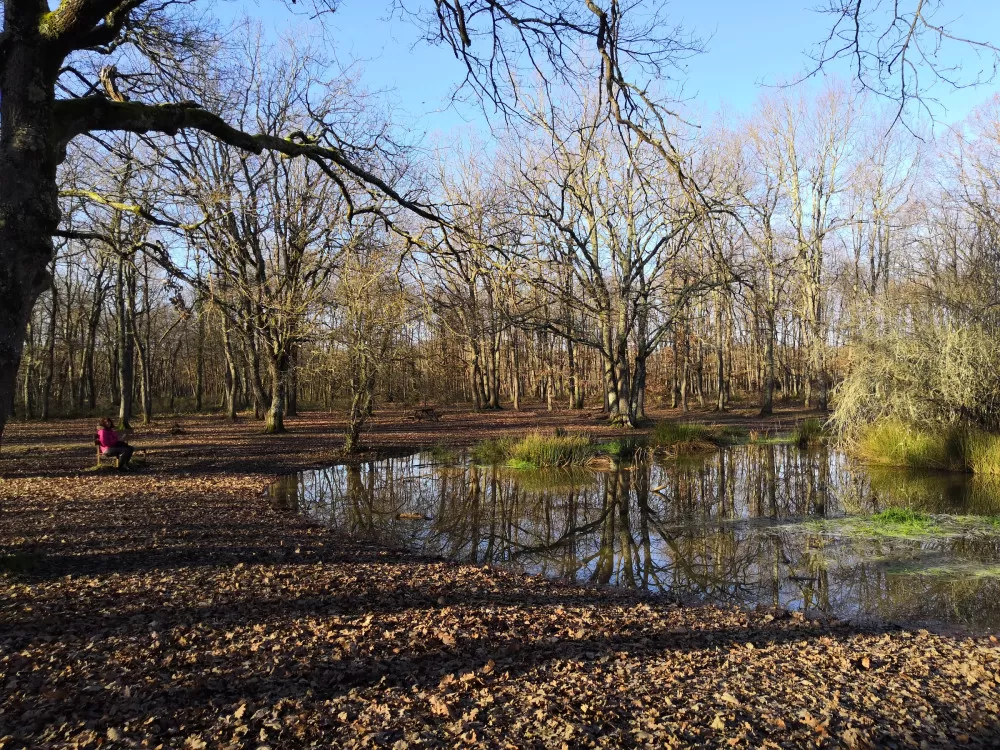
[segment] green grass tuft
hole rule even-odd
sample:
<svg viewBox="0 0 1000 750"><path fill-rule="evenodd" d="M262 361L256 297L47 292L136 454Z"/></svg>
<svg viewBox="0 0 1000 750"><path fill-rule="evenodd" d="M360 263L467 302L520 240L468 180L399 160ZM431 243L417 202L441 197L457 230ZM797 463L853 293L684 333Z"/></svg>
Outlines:
<svg viewBox="0 0 1000 750"><path fill-rule="evenodd" d="M982 475L1000 475L1000 435L986 432L978 429L944 425L935 429L912 426L897 420L883 420L863 430L852 446L854 453L869 463L923 469L969 472Z"/></svg>
<svg viewBox="0 0 1000 750"><path fill-rule="evenodd" d="M474 446L471 452L474 462L481 464L493 464L506 463L509 467L523 469L572 466L585 464L596 455L597 449L588 436L559 434L553 435L534 432L525 435L519 439L497 439L484 441Z"/></svg>
<svg viewBox="0 0 1000 750"><path fill-rule="evenodd" d="M584 465L596 454L596 447L587 435L561 435L555 436L538 433L530 433L509 447L509 465L529 466L539 468Z"/></svg>
<svg viewBox="0 0 1000 750"><path fill-rule="evenodd" d="M817 418L809 418L799 423L791 435L791 441L801 447L820 444L827 439L827 433L821 421Z"/></svg>
<svg viewBox="0 0 1000 750"><path fill-rule="evenodd" d="M668 448L677 453L690 453L715 450L723 441L717 430L702 424L670 422L659 422L651 434L651 443L658 448Z"/></svg>
<svg viewBox="0 0 1000 750"><path fill-rule="evenodd" d="M598 446L598 451L602 454L620 461L634 459L648 449L648 441L640 437L630 437L629 436L616 438Z"/></svg>
<svg viewBox="0 0 1000 750"><path fill-rule="evenodd" d="M928 514L915 511L909 508L892 507L871 516L868 521L874 531L882 531L904 536L919 535L929 533L935 525L933 518Z"/></svg>
<svg viewBox="0 0 1000 750"><path fill-rule="evenodd" d="M481 465L489 465L503 463L509 458L511 445L513 441L508 438L498 438L485 440L475 445L471 450L471 455L474 462Z"/></svg>
<svg viewBox="0 0 1000 750"><path fill-rule="evenodd" d="M871 516L872 520L884 523L906 523L925 522L930 520L929 514L919 512L909 508L892 507Z"/></svg>

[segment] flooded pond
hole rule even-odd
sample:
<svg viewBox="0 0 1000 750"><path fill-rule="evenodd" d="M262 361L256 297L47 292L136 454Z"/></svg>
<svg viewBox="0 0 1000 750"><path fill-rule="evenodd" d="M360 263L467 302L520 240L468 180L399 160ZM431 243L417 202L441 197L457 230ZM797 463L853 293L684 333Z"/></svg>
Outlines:
<svg viewBox="0 0 1000 750"><path fill-rule="evenodd" d="M348 535L457 561L512 566L529 572L581 582L626 586L669 595L683 601L778 607L844 619L873 620L980 631L1000 629L1000 484L967 476L866 469L829 448L806 450L784 445L744 445L721 449L702 457L622 465L606 471L516 470L501 466L475 466L463 452L445 461L429 453L307 472L283 478L269 489L276 505L306 515Z"/></svg>

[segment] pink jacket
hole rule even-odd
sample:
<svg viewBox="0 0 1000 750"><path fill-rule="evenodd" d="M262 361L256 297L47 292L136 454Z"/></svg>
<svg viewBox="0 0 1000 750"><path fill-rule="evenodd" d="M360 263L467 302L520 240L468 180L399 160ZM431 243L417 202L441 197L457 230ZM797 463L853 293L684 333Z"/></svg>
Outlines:
<svg viewBox="0 0 1000 750"><path fill-rule="evenodd" d="M102 453L106 453L107 449L111 447L117 443L119 439L116 432L112 429L108 428L100 428L97 433L98 444L102 447Z"/></svg>

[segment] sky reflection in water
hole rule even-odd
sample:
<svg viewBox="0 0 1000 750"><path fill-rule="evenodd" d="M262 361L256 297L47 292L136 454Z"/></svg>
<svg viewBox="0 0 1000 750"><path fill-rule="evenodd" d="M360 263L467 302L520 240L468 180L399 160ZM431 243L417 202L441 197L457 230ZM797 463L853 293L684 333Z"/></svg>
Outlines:
<svg viewBox="0 0 1000 750"><path fill-rule="evenodd" d="M309 516L351 536L464 562L512 565L530 572L584 582L621 585L670 594L682 600L781 607L841 618L871 619L989 631L1000 627L1000 534L974 533L943 539L906 539L859 537L838 532L835 522L819 533L814 521L875 512L896 504L936 514L1000 516L1000 485L973 477L870 469L851 464L841 452L824 448L806 451L782 444L726 448L698 459L623 466L615 471L518 471L499 466L473 466L462 455L453 463L440 463L427 454L307 472L281 479L269 491L277 505Z"/></svg>

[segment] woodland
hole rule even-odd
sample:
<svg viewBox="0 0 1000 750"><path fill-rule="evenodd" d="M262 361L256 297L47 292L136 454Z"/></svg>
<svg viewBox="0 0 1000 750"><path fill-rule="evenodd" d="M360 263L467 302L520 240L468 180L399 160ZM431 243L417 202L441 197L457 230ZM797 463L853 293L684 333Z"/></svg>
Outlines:
<svg viewBox="0 0 1000 750"><path fill-rule="evenodd" d="M290 24L278 33L257 5L222 13L206 0L4 0L0 48L0 747L955 747L995 747L1000 740L1000 609L1000 210L1000 95L993 94L1000 39L968 37L953 26L954 0L823 0L824 36L807 41L802 79L765 88L748 112L702 112L675 87L710 43L658 0L396 0L390 13L452 58L453 106L474 107L489 130L426 140L330 41L339 0L294 0L270 9ZM93 465L95 421L106 415L138 450L135 466ZM961 121L942 123L940 89L978 91L982 103ZM455 553L425 545L436 532ZM544 567L554 548L562 572Z"/></svg>
<svg viewBox="0 0 1000 750"><path fill-rule="evenodd" d="M58 96L39 117L38 138L18 141L15 124L24 115L6 85L8 233L5 241L4 415L26 420L114 413L123 428L165 413L220 411L231 419L246 411L275 434L301 409L349 409L348 452L357 448L365 421L378 404L470 404L475 410L518 409L527 399L554 408L601 408L616 425L641 425L649 404L726 409L733 399L755 403L769 415L777 398L827 410L836 387L839 425L846 431L877 419L996 428L996 286L1000 102L991 99L939 138L928 138L919 84L866 63L874 52L859 47L858 87L838 80L766 92L749 115L693 124L653 87L639 89L628 76L666 75L700 51L698 38L660 23L662 8L573 7L574 23L557 3L525 26L515 16L531 7L516 3L502 30L498 4L436 4L436 16L413 15L438 42L454 46L467 72L466 87L498 112L495 144L463 143L431 151L408 141L387 110L320 46L270 40L247 18L225 38L180 5L94 18L61 34L67 60L46 86ZM941 33L920 9L896 17L879 43L909 70L924 49L904 35L906 21L930 36ZM32 188L18 164L30 148L46 149L52 168ZM835 26L816 58L838 54L851 17L847 6L830 8ZM9 22L4 49L14 50L22 38ZM962 43L976 53L993 53L988 41ZM117 42L92 41L86 23ZM22 74L8 51L7 75ZM930 60L924 76L945 76Z"/></svg>

